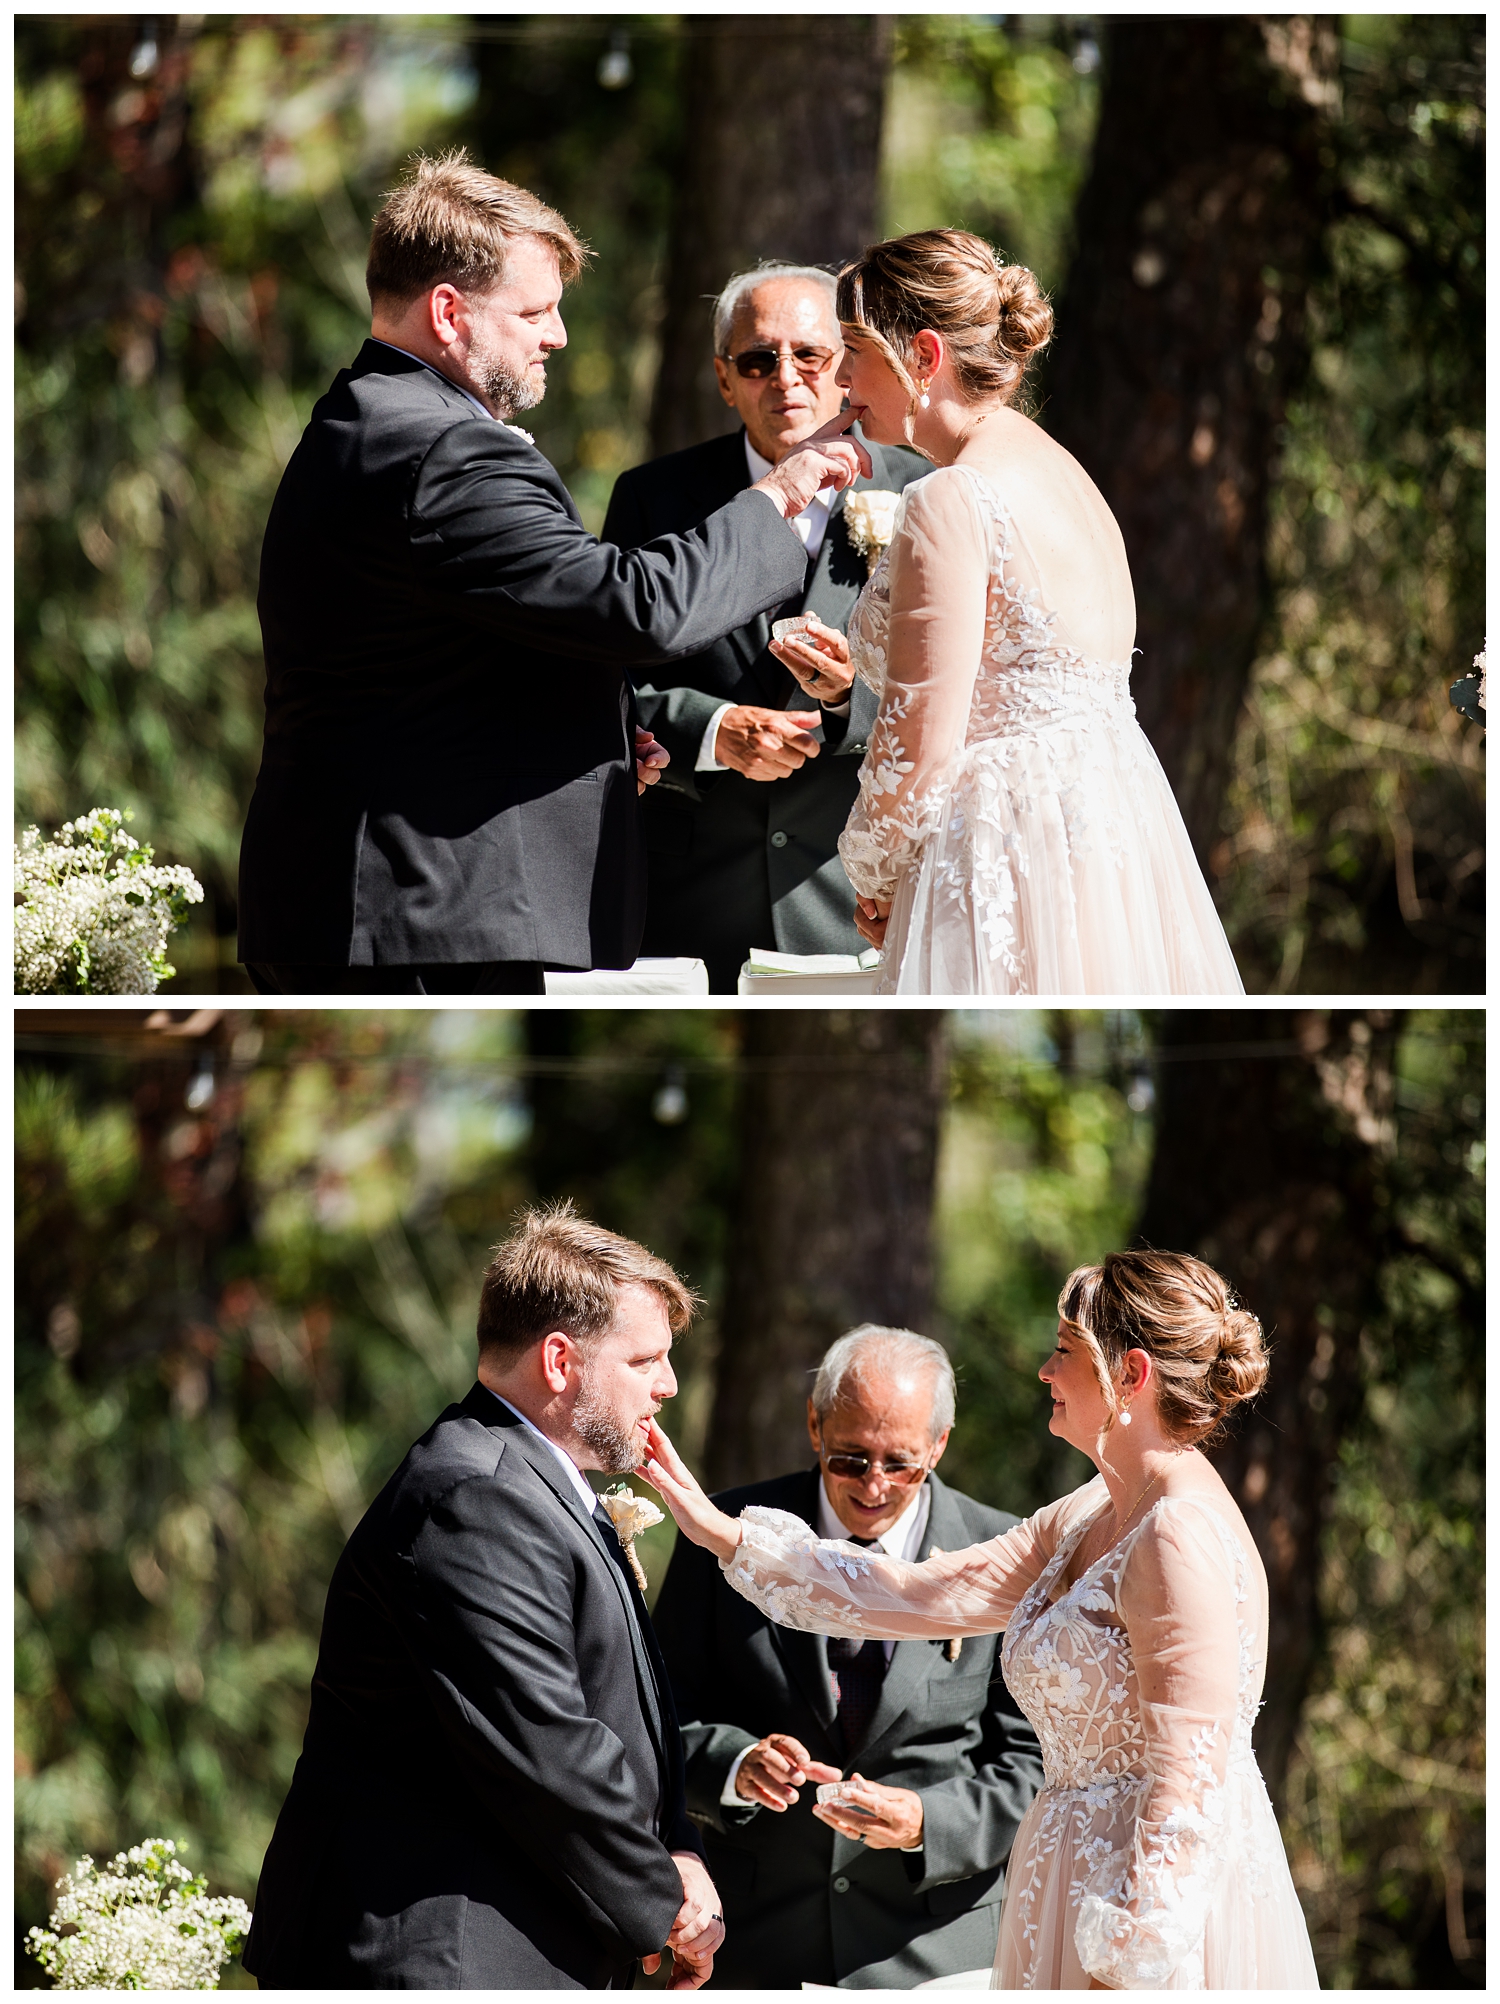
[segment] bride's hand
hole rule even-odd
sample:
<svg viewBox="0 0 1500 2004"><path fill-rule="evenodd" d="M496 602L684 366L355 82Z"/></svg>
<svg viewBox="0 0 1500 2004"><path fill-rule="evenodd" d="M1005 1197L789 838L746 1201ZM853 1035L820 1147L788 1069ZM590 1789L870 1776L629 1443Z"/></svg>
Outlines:
<svg viewBox="0 0 1500 2004"><path fill-rule="evenodd" d="M722 1561L729 1559L738 1548L742 1534L738 1522L713 1506L657 1422L653 1421L648 1438L647 1460L638 1472L657 1489L682 1532L693 1542L709 1549Z"/></svg>
<svg viewBox="0 0 1500 2004"><path fill-rule="evenodd" d="M809 615L812 625L780 640L772 638L769 651L789 669L805 692L824 704L841 703L852 685L853 675L848 642L842 633Z"/></svg>
<svg viewBox="0 0 1500 2004"><path fill-rule="evenodd" d="M857 897L854 918L856 930L876 948L883 948L889 915L892 908L891 901L862 897Z"/></svg>

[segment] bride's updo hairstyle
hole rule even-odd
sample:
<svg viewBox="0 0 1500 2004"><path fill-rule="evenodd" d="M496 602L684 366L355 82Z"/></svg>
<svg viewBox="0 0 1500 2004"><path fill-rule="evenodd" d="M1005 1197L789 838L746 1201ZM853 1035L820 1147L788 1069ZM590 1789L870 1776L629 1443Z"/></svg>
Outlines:
<svg viewBox="0 0 1500 2004"><path fill-rule="evenodd" d="M1240 1304L1223 1278L1204 1262L1187 1255L1147 1250L1107 1255L1102 1263L1075 1269L1057 1300L1061 1326L1089 1350L1114 1418L1120 1409L1116 1388L1127 1351L1139 1348L1152 1358L1157 1389L1157 1408L1164 1430L1177 1444L1193 1445L1209 1439L1238 1404L1259 1394L1269 1366L1260 1321Z"/></svg>
<svg viewBox="0 0 1500 2004"><path fill-rule="evenodd" d="M1003 265L985 240L967 231L934 228L871 246L839 272L837 306L839 320L875 345L909 395L907 434L918 406L918 391L905 361L916 334L925 329L943 336L961 395L970 403L1012 402L1030 361L1052 338L1053 314L1032 271L1021 265Z"/></svg>

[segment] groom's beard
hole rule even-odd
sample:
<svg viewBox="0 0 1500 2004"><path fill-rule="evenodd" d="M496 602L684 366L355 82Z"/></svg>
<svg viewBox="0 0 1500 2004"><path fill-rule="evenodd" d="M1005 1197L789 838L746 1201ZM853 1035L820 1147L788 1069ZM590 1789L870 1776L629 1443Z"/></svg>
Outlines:
<svg viewBox="0 0 1500 2004"><path fill-rule="evenodd" d="M518 377L499 363L484 357L476 357L471 364L482 392L506 420L534 407L542 401L546 389L544 365L535 363L524 376Z"/></svg>
<svg viewBox="0 0 1500 2004"><path fill-rule="evenodd" d="M603 1473L629 1474L641 1465L645 1451L634 1420L624 1423L597 1398L592 1382L585 1379L571 1417L575 1432L597 1458ZM653 1414L660 1409L654 1405Z"/></svg>

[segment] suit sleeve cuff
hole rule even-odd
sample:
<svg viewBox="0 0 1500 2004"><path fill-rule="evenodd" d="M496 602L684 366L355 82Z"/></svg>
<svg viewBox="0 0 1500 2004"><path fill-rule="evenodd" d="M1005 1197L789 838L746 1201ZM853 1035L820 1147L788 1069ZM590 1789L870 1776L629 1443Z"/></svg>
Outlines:
<svg viewBox="0 0 1500 2004"><path fill-rule="evenodd" d="M712 714L703 733L694 769L699 772L711 772L727 770L715 757L717 735L722 719L735 705L731 702L724 702Z"/></svg>
<svg viewBox="0 0 1500 2004"><path fill-rule="evenodd" d="M721 1806L732 1808L744 1808L749 1806L736 1793L737 1776L744 1759L751 1748L748 1744L737 1754L729 1767L720 1797Z"/></svg>

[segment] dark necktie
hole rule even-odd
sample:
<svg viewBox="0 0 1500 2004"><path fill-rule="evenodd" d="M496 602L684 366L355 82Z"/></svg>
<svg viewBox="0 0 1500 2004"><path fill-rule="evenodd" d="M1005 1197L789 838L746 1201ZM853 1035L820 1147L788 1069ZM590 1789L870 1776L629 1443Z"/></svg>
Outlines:
<svg viewBox="0 0 1500 2004"><path fill-rule="evenodd" d="M877 1640L861 1643L853 1639L829 1638L826 1648L837 1708L837 1715L847 1755L856 1755L862 1745L879 1703L887 1662L884 1644ZM847 1541L859 1547L875 1546L875 1539L850 1536Z"/></svg>

